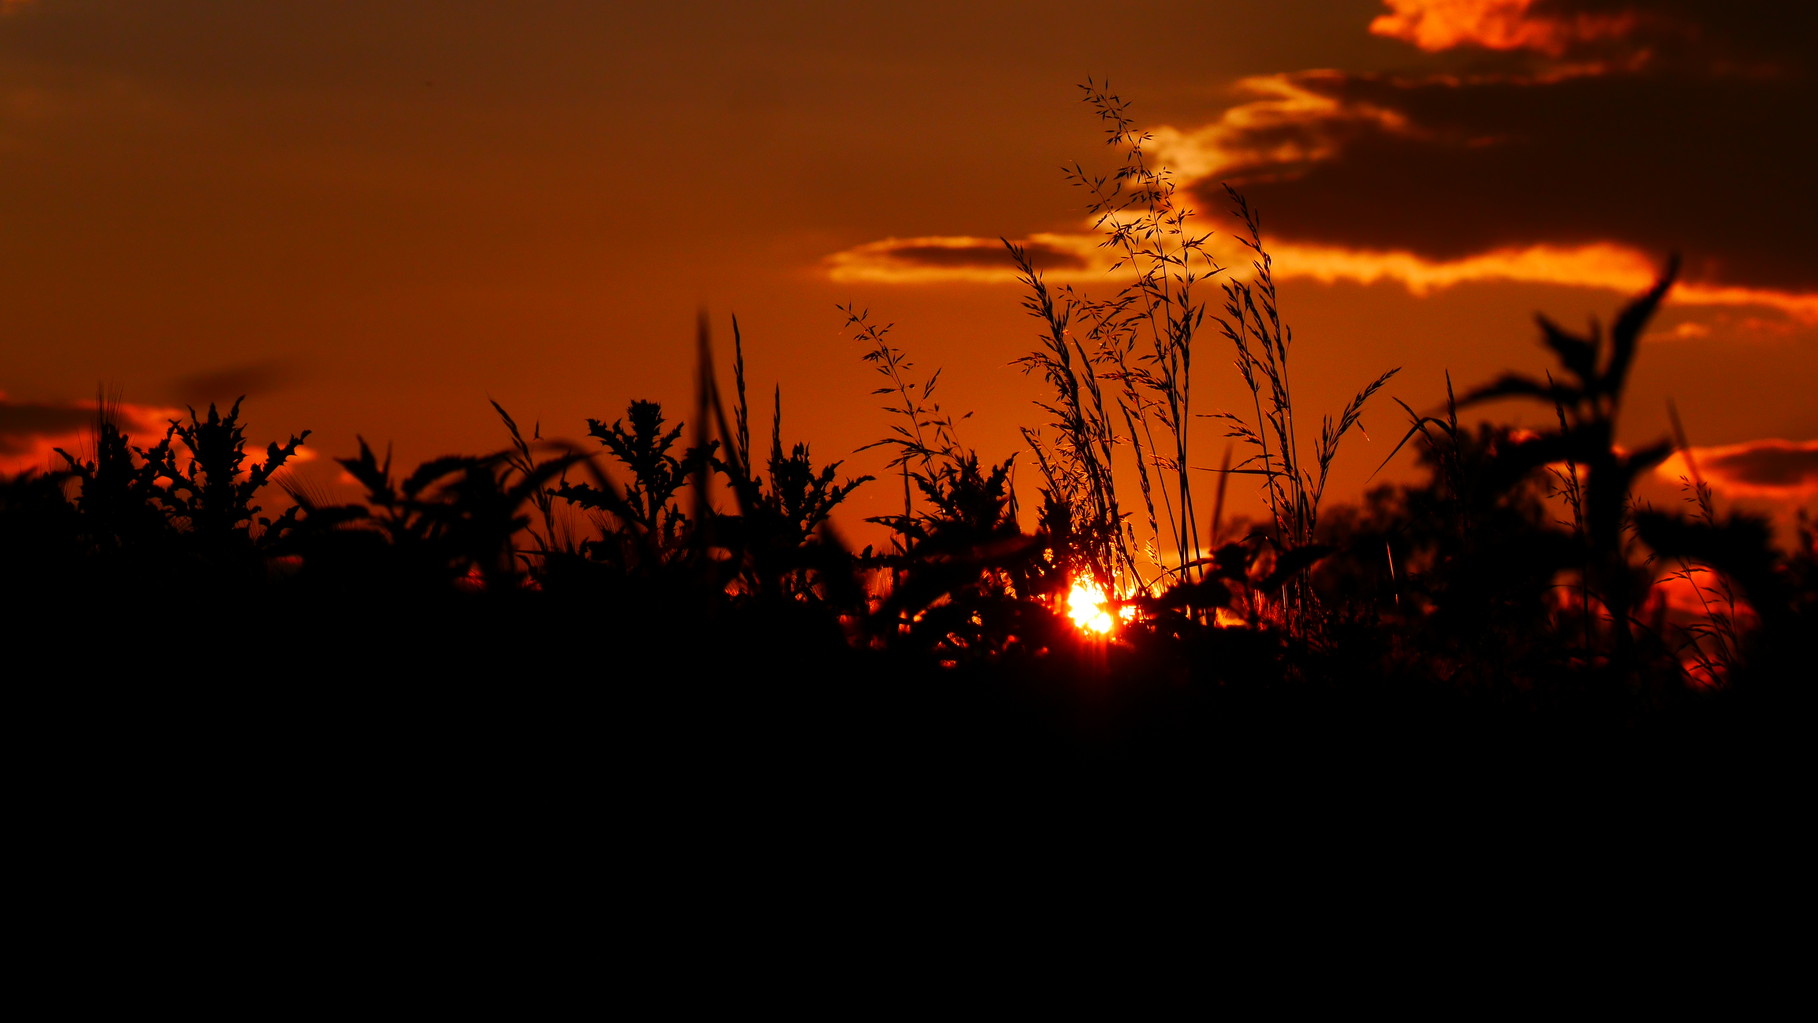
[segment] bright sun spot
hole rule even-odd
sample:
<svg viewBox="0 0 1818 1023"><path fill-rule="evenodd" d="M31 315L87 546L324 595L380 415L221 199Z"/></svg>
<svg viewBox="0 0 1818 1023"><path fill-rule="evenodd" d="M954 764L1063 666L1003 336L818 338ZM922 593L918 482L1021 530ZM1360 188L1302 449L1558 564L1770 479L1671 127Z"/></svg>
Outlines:
<svg viewBox="0 0 1818 1023"><path fill-rule="evenodd" d="M1078 628L1087 633L1107 636L1114 630L1115 621L1106 609L1107 600L1103 589L1090 580L1076 580L1067 598L1068 615Z"/></svg>

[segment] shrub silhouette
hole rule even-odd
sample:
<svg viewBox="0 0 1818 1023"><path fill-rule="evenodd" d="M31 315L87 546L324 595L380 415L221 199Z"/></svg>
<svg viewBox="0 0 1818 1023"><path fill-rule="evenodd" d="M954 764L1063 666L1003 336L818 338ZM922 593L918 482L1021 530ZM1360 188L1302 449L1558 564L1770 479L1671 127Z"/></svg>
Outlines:
<svg viewBox="0 0 1818 1023"><path fill-rule="evenodd" d="M621 418L608 426L597 420L588 420L589 431L631 474L621 493L584 483L562 485L555 495L602 517L608 528L607 537L582 543L582 552L595 561L614 562L634 571L643 566L658 566L684 554L691 529L688 517L675 501L678 493L710 463L717 442L704 449L691 447L678 455L670 453L684 428L680 424L665 432L661 404L642 400L632 402L628 409L629 428Z"/></svg>

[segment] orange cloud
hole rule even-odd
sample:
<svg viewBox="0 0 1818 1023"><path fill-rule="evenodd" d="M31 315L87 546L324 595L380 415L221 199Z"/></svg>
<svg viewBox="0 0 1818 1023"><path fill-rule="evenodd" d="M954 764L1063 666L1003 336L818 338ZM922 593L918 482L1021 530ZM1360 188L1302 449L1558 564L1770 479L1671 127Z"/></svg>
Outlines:
<svg viewBox="0 0 1818 1023"><path fill-rule="evenodd" d="M823 261L824 272L833 281L878 283L1013 282L1018 273L1002 240L968 236L927 236L910 238L889 238L856 246L831 255ZM1098 237L1089 235L1035 234L1018 243L1028 251L1037 269L1047 277L1076 279L1103 275L1110 263L1098 246Z"/></svg>
<svg viewBox="0 0 1818 1023"><path fill-rule="evenodd" d="M1691 448L1692 459L1703 479L1716 489L1738 496L1767 498L1785 501L1808 499L1818 495L1818 440L1794 441L1779 439L1763 439L1730 445ZM1655 469L1656 474L1669 481L1692 476L1684 452L1676 452Z"/></svg>
<svg viewBox="0 0 1818 1023"><path fill-rule="evenodd" d="M1266 172L1269 177L1290 176L1309 165L1337 158L1347 142L1368 134L1419 135L1405 115L1387 107L1337 94L1345 76L1337 71L1315 71L1246 77L1235 83L1238 91L1256 98L1225 110L1215 122L1186 132L1167 125L1152 128L1149 149L1160 163L1186 179L1241 180L1246 173Z"/></svg>
<svg viewBox="0 0 1818 1023"><path fill-rule="evenodd" d="M1644 335L1645 340L1701 340L1711 337L1712 331L1709 325L1693 321L1683 321L1668 329L1652 331Z"/></svg>
<svg viewBox="0 0 1818 1023"><path fill-rule="evenodd" d="M1456 259L1433 259L1400 250L1378 251L1294 243L1271 244L1277 276L1310 278L1326 283L1346 280L1369 284L1387 280L1398 282L1417 295L1465 283L1502 281L1595 287L1626 293L1644 291L1657 279L1660 264L1634 248L1608 242L1574 246L1539 245L1503 248ZM1771 307L1807 323L1818 324L1818 293L1681 282L1672 290L1669 301L1680 304Z"/></svg>
<svg viewBox="0 0 1818 1023"><path fill-rule="evenodd" d="M845 282L909 284L964 282L1000 284L1016 283L1020 274L1000 239L968 236L934 236L903 239L893 238L858 245L825 258L822 267L829 279ZM1104 246L1105 234L1095 233L1089 220L1078 233L1037 233L1016 244L1028 251L1045 281L1091 286L1118 286L1132 282L1134 275L1122 253ZM1253 253L1229 232L1214 232L1202 249L1224 268L1220 278L1249 274Z"/></svg>
<svg viewBox="0 0 1818 1023"><path fill-rule="evenodd" d="M1659 276L1660 262L1635 248L1609 242L1572 246L1538 245L1500 248L1454 259L1432 258L1404 250L1376 250L1290 242L1270 242L1274 273L1281 279L1310 279L1322 283L1399 284L1417 297L1463 284L1509 282L1599 288L1627 295L1647 290ZM1014 284L1018 274L1000 240L966 236L932 236L865 243L827 257L823 266L829 279L844 282L911 284L963 282ZM1046 233L1032 236L1022 244L1032 253L1045 279L1085 284L1118 282L1111 271L1114 260L1095 234ZM1681 305L1770 308L1804 324L1818 324L1818 293L1681 282L1673 288L1668 301ZM1206 248L1226 268L1225 277L1248 276L1250 255L1229 233L1216 234ZM1686 323L1669 334L1649 335L1682 339L1708 336L1708 328Z"/></svg>
<svg viewBox="0 0 1818 1023"><path fill-rule="evenodd" d="M1149 129L1148 164L1173 174L1174 202L1222 212L1225 182L1239 187L1263 214L1266 239L1283 277L1400 283L1416 294L1478 280L1562 284L1633 294L1653 283L1663 253L1680 252L1687 267L1670 300L1679 305L1749 309L1761 320L1750 332L1818 324L1818 253L1803 241L1815 230L1813 205L1796 200L1810 181L1815 144L1785 123L1783 111L1811 106L1813 76L1739 74L1737 68L1805 66L1781 53L1818 13L1788 24L1734 10L1709 18L1692 2L1633 4L1620 0L1409 0L1393 4L1376 28L1448 45L1556 49L1626 32L1624 49L1576 47L1565 59L1533 59L1534 49L1478 58L1469 75L1450 68L1390 75L1321 70L1251 76L1238 81L1236 103L1200 124L1188 121ZM887 239L830 257L823 269L838 281L1013 281L1014 273L989 239ZM1058 280L1103 281L1107 261L1092 255L1099 238L1064 231L1042 237L1070 258L1044 268ZM1238 274L1250 259L1214 238L1214 255ZM1721 201L1700 200L1719 187Z"/></svg>
<svg viewBox="0 0 1818 1023"><path fill-rule="evenodd" d="M1530 50L1554 57L1562 56L1572 45L1624 37L1634 30L1639 20L1631 12L1605 13L1535 11L1535 0L1383 0L1392 12L1375 17L1368 28L1372 34L1406 41L1429 53L1469 45L1499 51Z"/></svg>

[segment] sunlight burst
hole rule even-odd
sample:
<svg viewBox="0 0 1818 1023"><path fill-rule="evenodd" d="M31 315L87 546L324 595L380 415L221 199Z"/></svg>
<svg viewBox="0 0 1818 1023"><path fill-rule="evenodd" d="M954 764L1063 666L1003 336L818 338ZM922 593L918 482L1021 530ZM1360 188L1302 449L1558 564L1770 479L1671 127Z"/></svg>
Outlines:
<svg viewBox="0 0 1818 1023"><path fill-rule="evenodd" d="M1102 588L1091 580L1081 579L1075 581L1068 595L1068 616L1080 630L1092 635L1109 636L1115 628L1115 621L1107 609L1107 598Z"/></svg>

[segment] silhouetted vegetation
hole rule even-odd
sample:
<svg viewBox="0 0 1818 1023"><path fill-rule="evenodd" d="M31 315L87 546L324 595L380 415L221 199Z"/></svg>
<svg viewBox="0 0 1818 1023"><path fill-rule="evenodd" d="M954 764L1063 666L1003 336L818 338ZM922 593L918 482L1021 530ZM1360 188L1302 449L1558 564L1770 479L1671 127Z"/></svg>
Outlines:
<svg viewBox="0 0 1818 1023"><path fill-rule="evenodd" d="M1004 463L981 461L934 398L938 371L925 376L866 314L845 310L866 358L883 374L888 446L904 509L878 519L889 546L854 551L834 528L834 512L862 484L788 439L778 390L761 469L751 441L742 339L733 325L735 389L727 415L704 323L694 417L646 400L586 425L597 450L531 438L497 405L510 444L486 455L449 455L400 472L368 445L338 461L362 493L339 504L297 490L275 519L260 506L309 433L249 458L240 405L175 422L151 447L137 447L101 401L89 453L0 483L0 564L23 631L50 649L81 649L97 672L247 687L316 680L339 694L348 713L479 681L533 695L555 685L598 689L602 737L659 755L830 776L861 769L903 776L985 767L1203 769L1211 756L1433 756L1438 748L1482 761L1537 736L1589 738L1586 749L1688 734L1713 743L1784 705L1818 597L1818 553L1809 523L1794 554L1776 551L1763 521L1719 512L1703 481L1686 481L1693 514L1635 507L1632 484L1674 450L1670 441L1622 452L1613 442L1625 384L1645 323L1668 293L1676 268L1618 314L1607 339L1540 323L1559 375L1501 377L1423 416L1403 402L1426 481L1374 489L1360 505L1322 508L1327 474L1342 439L1391 370L1361 389L1300 459L1287 367L1290 348L1255 211L1231 193L1257 259L1249 281L1225 283L1222 329L1252 401L1251 415L1220 414L1249 456L1217 477L1211 518L1188 476L1192 343L1205 311L1192 296L1213 266L1113 96L1089 94L1130 156L1116 184L1079 176L1137 278L1111 300L1049 290L1022 250L1010 247L1044 334L1022 366L1053 386L1051 434L1024 431L1042 477L1042 507L1024 519ZM1460 409L1505 396L1547 402L1559 426L1541 434L1460 423ZM1222 528L1223 487L1231 476L1259 479L1271 518L1247 531ZM1115 638L1085 633L1068 621L1068 591L1088 579L1108 593ZM1698 589L1706 613L1670 619L1660 588L1673 578ZM1126 450L1152 540L1142 543L1118 490Z"/></svg>

